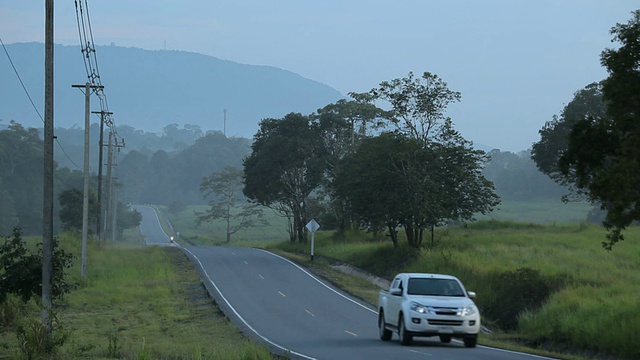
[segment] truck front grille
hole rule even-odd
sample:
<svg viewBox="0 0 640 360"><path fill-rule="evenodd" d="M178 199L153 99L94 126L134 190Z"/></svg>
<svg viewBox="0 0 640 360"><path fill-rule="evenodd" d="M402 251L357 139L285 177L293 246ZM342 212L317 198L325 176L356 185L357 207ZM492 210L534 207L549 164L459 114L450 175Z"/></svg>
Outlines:
<svg viewBox="0 0 640 360"><path fill-rule="evenodd" d="M463 322L462 320L456 320L436 319L428 319L428 323L431 325L440 326L460 326L464 323Z"/></svg>

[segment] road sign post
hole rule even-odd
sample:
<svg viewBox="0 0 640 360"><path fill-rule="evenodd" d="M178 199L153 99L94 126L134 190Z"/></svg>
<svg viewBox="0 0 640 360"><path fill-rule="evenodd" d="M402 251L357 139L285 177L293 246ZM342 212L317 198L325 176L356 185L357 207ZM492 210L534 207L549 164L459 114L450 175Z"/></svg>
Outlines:
<svg viewBox="0 0 640 360"><path fill-rule="evenodd" d="M311 232L312 236L311 237L311 249L310 256L312 262L314 259L314 237L315 231L319 230L320 225L313 219L306 224L307 229Z"/></svg>

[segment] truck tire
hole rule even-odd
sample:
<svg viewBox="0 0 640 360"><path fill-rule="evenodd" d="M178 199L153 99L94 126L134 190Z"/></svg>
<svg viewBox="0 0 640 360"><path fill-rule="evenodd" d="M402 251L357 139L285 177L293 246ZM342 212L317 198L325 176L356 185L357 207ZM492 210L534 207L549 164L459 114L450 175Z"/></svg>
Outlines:
<svg viewBox="0 0 640 360"><path fill-rule="evenodd" d="M450 335L439 335L440 341L443 343L450 343L452 339L452 336Z"/></svg>
<svg viewBox="0 0 640 360"><path fill-rule="evenodd" d="M473 336L463 338L464 346L468 348L471 348L476 347L477 341L477 335L471 335Z"/></svg>
<svg viewBox="0 0 640 360"><path fill-rule="evenodd" d="M408 334L407 330L406 330L403 318L403 316L401 313L398 326L398 332L400 340L401 345L409 345L412 343L413 337L412 335Z"/></svg>
<svg viewBox="0 0 640 360"><path fill-rule="evenodd" d="M382 310L381 310L379 314L379 319L378 323L379 329L379 335L381 340L384 341L388 341L391 339L392 335L392 331L387 329L386 328L386 324L384 318L384 314Z"/></svg>

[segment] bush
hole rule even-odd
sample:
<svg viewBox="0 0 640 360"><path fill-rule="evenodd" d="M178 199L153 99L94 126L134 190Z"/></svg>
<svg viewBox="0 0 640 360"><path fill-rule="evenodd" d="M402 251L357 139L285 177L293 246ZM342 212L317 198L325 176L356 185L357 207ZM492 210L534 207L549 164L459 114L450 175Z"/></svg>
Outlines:
<svg viewBox="0 0 640 360"><path fill-rule="evenodd" d="M12 237L4 237L4 242L0 247L0 304L5 302L9 294L14 294L20 297L25 303L34 297L42 295L42 244L39 244L37 253L29 252L25 247L20 228L14 228ZM72 266L73 255L67 253L58 247L58 238L53 238L53 254L52 296L59 299L72 290L75 285L65 282L66 275L65 270Z"/></svg>
<svg viewBox="0 0 640 360"><path fill-rule="evenodd" d="M531 268L519 268L514 271L508 271L497 274L491 277L490 281L492 290L494 297L488 304L483 304L483 315L492 321L504 331L511 331L517 329L520 315L526 312L534 312L540 308L547 300L551 294L561 289L564 285L566 281L566 277L554 277L541 275L539 271Z"/></svg>

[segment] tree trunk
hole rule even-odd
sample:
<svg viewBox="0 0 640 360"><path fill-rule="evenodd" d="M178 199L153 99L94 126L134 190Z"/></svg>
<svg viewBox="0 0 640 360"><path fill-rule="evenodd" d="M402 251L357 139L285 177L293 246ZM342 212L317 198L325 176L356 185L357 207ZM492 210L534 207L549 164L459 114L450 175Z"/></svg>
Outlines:
<svg viewBox="0 0 640 360"><path fill-rule="evenodd" d="M397 248L398 246L397 232L396 231L392 226L388 226L389 231L390 235L394 248Z"/></svg>
<svg viewBox="0 0 640 360"><path fill-rule="evenodd" d="M407 239L409 246L413 247L417 247L417 230L416 230L411 227L405 227L405 231Z"/></svg>

